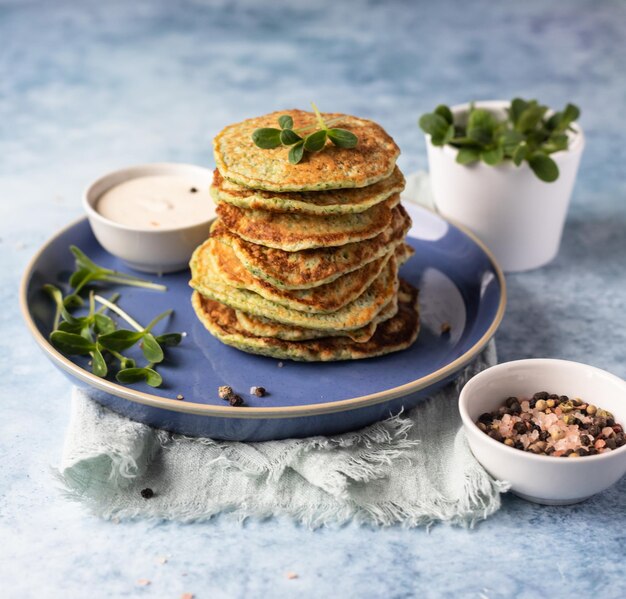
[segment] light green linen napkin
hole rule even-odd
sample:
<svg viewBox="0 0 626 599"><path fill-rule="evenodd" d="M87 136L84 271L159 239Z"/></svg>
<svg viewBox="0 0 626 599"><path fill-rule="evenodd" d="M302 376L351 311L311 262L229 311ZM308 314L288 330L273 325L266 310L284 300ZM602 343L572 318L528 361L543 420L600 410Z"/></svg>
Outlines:
<svg viewBox="0 0 626 599"><path fill-rule="evenodd" d="M358 431L336 436L257 443L223 442L175 435L131 421L100 406L83 391L73 390L72 414L59 473L70 497L87 504L95 513L106 518L152 517L185 521L206 519L221 512L230 512L241 518L287 515L311 527L354 520L370 524L418 526L443 521L469 526L497 511L505 486L491 478L473 458L462 430L456 402L460 388L469 377L496 361L493 341L476 361L462 372L461 378L409 412ZM145 500L140 491L148 487L154 491L154 497Z"/></svg>

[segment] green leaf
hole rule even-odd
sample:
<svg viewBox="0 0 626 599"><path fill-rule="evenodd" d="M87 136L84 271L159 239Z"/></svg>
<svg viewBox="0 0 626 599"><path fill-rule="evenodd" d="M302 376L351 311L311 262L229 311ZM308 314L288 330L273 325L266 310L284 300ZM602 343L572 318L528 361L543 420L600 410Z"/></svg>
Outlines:
<svg viewBox="0 0 626 599"><path fill-rule="evenodd" d="M92 372L97 376L102 378L106 377L108 370L107 365L101 352L97 346L91 353L92 359Z"/></svg>
<svg viewBox="0 0 626 599"><path fill-rule="evenodd" d="M91 332L91 327L92 323L91 318L86 318L81 329L79 334L84 338L90 341L91 342L93 342L93 340Z"/></svg>
<svg viewBox="0 0 626 599"><path fill-rule="evenodd" d="M166 346L175 346L180 344L182 340L183 336L181 333L166 333L155 337L158 344L163 347Z"/></svg>
<svg viewBox="0 0 626 599"><path fill-rule="evenodd" d="M70 333L80 334L84 324L80 321L78 321L71 323L67 321L63 321L58 326L57 330Z"/></svg>
<svg viewBox="0 0 626 599"><path fill-rule="evenodd" d="M283 129L280 134L280 140L282 144L287 146L292 145L303 139L291 129Z"/></svg>
<svg viewBox="0 0 626 599"><path fill-rule="evenodd" d="M522 142L515 150L512 155L512 159L515 165L519 167L526 157L527 153L527 146Z"/></svg>
<svg viewBox="0 0 626 599"><path fill-rule="evenodd" d="M433 113L440 115L448 124L453 124L453 115L449 107L445 105L438 105Z"/></svg>
<svg viewBox="0 0 626 599"><path fill-rule="evenodd" d="M469 114L467 126L468 134L470 130L475 129L487 131L489 134L490 138L493 137L493 132L497 124L495 117L488 111L484 109L474 109Z"/></svg>
<svg viewBox="0 0 626 599"><path fill-rule="evenodd" d="M562 124L563 122L567 123L567 126L578 119L580 116L580 109L576 105L568 103L565 109L562 114Z"/></svg>
<svg viewBox="0 0 626 599"><path fill-rule="evenodd" d="M105 315L97 312L94 316L94 323L97 334L102 335L108 334L116 330L116 325L114 321L109 317Z"/></svg>
<svg viewBox="0 0 626 599"><path fill-rule="evenodd" d="M567 134L563 133L553 132L550 136L547 142L543 144L541 149L546 153L551 153L559 151L566 150L568 146L568 138Z"/></svg>
<svg viewBox="0 0 626 599"><path fill-rule="evenodd" d="M64 299L64 307L68 308L68 309L76 307L80 307L84 305L84 301L77 293L73 293L67 295Z"/></svg>
<svg viewBox="0 0 626 599"><path fill-rule="evenodd" d="M559 174L558 167L552 158L542 153L536 153L530 156L528 160L530 167L538 178L545 182L553 182L558 178Z"/></svg>
<svg viewBox="0 0 626 599"><path fill-rule="evenodd" d="M447 136L449 128L449 124L441 115L434 113L428 113L421 116L419 120L419 125L422 130L431 136L431 142L435 145L444 145L443 139Z"/></svg>
<svg viewBox="0 0 626 599"><path fill-rule="evenodd" d="M98 340L101 346L107 349L115 351L123 351L131 347L144 337L144 333L124 329L120 329L104 335L100 336Z"/></svg>
<svg viewBox="0 0 626 599"><path fill-rule="evenodd" d="M94 343L77 334L58 330L51 333L50 340L53 346L60 351L69 355L85 355L90 353L96 347Z"/></svg>
<svg viewBox="0 0 626 599"><path fill-rule="evenodd" d="M313 133L307 136L304 141L304 150L313 152L317 152L323 149L326 143L327 137L327 130L321 130Z"/></svg>
<svg viewBox="0 0 626 599"><path fill-rule="evenodd" d="M449 142L451 146L452 145L456 147L476 147L476 142L469 138L464 135L463 136L455 137Z"/></svg>
<svg viewBox="0 0 626 599"><path fill-rule="evenodd" d="M283 115L278 118L279 127L280 126L282 130L288 129L293 129L293 120L291 116L287 115Z"/></svg>
<svg viewBox="0 0 626 599"><path fill-rule="evenodd" d="M561 130L559 126L562 118L562 112L556 112L551 115L548 119L545 124L546 128L551 131L556 131Z"/></svg>
<svg viewBox="0 0 626 599"><path fill-rule="evenodd" d="M100 270L100 267L91 260L81 249L74 245L70 245L70 252L74 255L77 269L84 269L93 272Z"/></svg>
<svg viewBox="0 0 626 599"><path fill-rule="evenodd" d="M304 152L304 141L300 141L292 146L289 152L288 159L291 164L298 164L302 159Z"/></svg>
<svg viewBox="0 0 626 599"><path fill-rule="evenodd" d="M148 361L154 363L158 363L162 361L164 357L163 351L162 349L152 334L149 333L144 336L142 344L142 350L143 354Z"/></svg>
<svg viewBox="0 0 626 599"><path fill-rule="evenodd" d="M344 148L351 148L355 147L358 143L358 137L353 133L347 130L339 128L332 128L327 130L328 137L334 145Z"/></svg>
<svg viewBox="0 0 626 599"><path fill-rule="evenodd" d="M512 100L509 111L509 115L511 120L514 125L516 125L523 111L528 107L528 102L520 98L516 98Z"/></svg>
<svg viewBox="0 0 626 599"><path fill-rule="evenodd" d="M150 368L145 368L146 374L146 382L149 386L154 387L159 387L162 383L162 378L160 374L154 370Z"/></svg>
<svg viewBox="0 0 626 599"><path fill-rule="evenodd" d="M524 135L518 131L512 130L506 130L500 137L499 142L502 147L506 156L512 156L512 155L522 141L524 141Z"/></svg>
<svg viewBox="0 0 626 599"><path fill-rule="evenodd" d="M76 293L77 293L89 282L95 278L96 272L89 270L86 268L80 268L71 275L69 282L70 286L74 288Z"/></svg>
<svg viewBox="0 0 626 599"><path fill-rule="evenodd" d="M478 161L480 158L480 150L474 147L462 147L458 152L456 159L457 163L466 165Z"/></svg>
<svg viewBox="0 0 626 599"><path fill-rule="evenodd" d="M485 146L490 145L493 141L493 130L488 128L480 127L472 127L474 128L469 128L467 133L469 138L476 144L481 146Z"/></svg>
<svg viewBox="0 0 626 599"><path fill-rule="evenodd" d="M494 166L502 162L504 158L504 153L503 148L499 146L499 147L493 149L485 150L481 151L481 157L482 161L491 166Z"/></svg>
<svg viewBox="0 0 626 599"><path fill-rule="evenodd" d="M252 135L252 140L259 148L266 149L272 149L281 145L280 136L281 132L279 129L271 128L261 128L254 131Z"/></svg>
<svg viewBox="0 0 626 599"><path fill-rule="evenodd" d="M131 384L143 381L145 380L147 384L153 387L159 387L162 383L162 377L154 370L150 368L128 368L119 371L116 375L117 381L124 384Z"/></svg>
<svg viewBox="0 0 626 599"><path fill-rule="evenodd" d="M450 143L450 141L454 138L455 130L454 125L449 125L449 126L442 140L443 145Z"/></svg>
<svg viewBox="0 0 626 599"><path fill-rule="evenodd" d="M548 107L540 106L534 101L529 104L529 105L521 114L516 124L516 130L523 132L528 132L535 128L540 124Z"/></svg>

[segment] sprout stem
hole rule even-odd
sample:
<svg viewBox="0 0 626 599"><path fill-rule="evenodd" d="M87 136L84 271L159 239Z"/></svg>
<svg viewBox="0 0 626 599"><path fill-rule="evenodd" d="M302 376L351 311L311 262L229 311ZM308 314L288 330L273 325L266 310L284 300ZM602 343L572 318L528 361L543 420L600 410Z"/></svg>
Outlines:
<svg viewBox="0 0 626 599"><path fill-rule="evenodd" d="M144 328L118 306L114 304L105 298L95 294L95 300L101 304L105 306L110 310L114 312L123 319L130 325L138 332L143 332Z"/></svg>
<svg viewBox="0 0 626 599"><path fill-rule="evenodd" d="M104 275L101 279L110 282L119 283L124 285L133 286L161 291L166 291L167 287L161 284L157 284L139 279L135 278L127 278L116 273L116 275Z"/></svg>

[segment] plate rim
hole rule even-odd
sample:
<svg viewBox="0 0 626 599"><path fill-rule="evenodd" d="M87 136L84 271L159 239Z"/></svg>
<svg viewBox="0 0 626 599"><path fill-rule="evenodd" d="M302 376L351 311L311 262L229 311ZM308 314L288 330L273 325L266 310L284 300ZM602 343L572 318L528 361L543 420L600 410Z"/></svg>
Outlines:
<svg viewBox="0 0 626 599"><path fill-rule="evenodd" d="M27 293L35 263L52 243L70 229L87 220L86 215L75 219L51 235L30 259L23 272L19 289L19 304L23 319L34 340L54 364L90 386L120 398L147 406L194 415L212 417L246 419L258 419L314 416L341 412L365 407L393 400L419 391L446 378L470 362L485 346L495 333L502 321L507 303L507 290L504 274L493 254L481 240L464 226L424 206L416 205L416 207L431 213L459 230L472 240L487 256L496 275L501 289L498 307L490 326L475 344L452 362L421 378L387 390L338 401L298 406L250 407L215 406L171 399L132 389L99 377L83 369L54 348L41 333L35 324L29 309Z"/></svg>

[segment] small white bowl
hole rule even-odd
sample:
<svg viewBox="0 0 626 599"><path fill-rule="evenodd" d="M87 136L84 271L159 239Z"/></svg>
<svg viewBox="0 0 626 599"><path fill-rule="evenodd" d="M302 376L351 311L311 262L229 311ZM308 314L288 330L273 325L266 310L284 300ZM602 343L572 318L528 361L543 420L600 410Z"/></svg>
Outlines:
<svg viewBox="0 0 626 599"><path fill-rule="evenodd" d="M87 187L83 195L83 205L93 232L100 244L110 253L121 259L132 268L141 271L161 274L185 269L195 248L209 237L210 226L215 214L210 218L189 226L162 228L154 230L129 227L112 221L99 214L96 209L96 203L103 193L115 186L138 177L160 175L174 175L183 177L189 180L190 185L202 189L208 188L212 182L213 174L210 169L188 164L170 163L156 163L129 167L111 172L101 177Z"/></svg>
<svg viewBox="0 0 626 599"><path fill-rule="evenodd" d="M626 445L606 453L573 459L537 455L509 447L493 439L479 429L475 423L481 414L499 408L508 396L531 397L535 392L542 391L582 399L612 413L617 423L624 425L626 421L626 381L598 368L579 363L554 359L528 359L499 364L476 375L463 387L459 400L459 408L471 450L475 457L494 478L509 482L514 493L523 498L533 502L550 505L560 505L580 502L610 487L626 473Z"/></svg>

